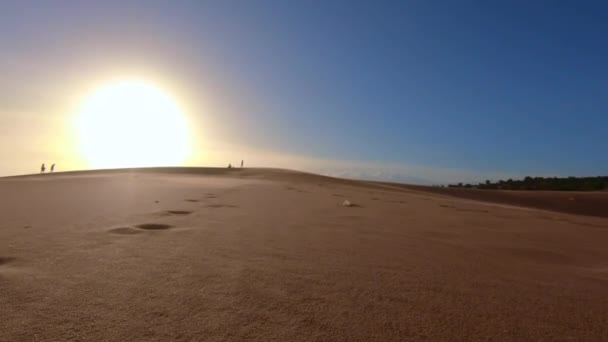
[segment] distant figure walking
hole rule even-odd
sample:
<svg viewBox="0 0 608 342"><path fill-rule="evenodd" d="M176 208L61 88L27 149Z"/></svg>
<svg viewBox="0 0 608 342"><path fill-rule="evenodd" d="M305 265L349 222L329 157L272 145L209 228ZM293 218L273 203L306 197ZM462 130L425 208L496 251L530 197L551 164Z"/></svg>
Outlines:
<svg viewBox="0 0 608 342"><path fill-rule="evenodd" d="M241 163L241 168L243 168L244 164L244 160L242 160Z"/></svg>
<svg viewBox="0 0 608 342"><path fill-rule="evenodd" d="M233 168L232 167L231 163L229 163L228 166L229 169Z"/></svg>
<svg viewBox="0 0 608 342"><path fill-rule="evenodd" d="M50 171L51 173L54 172L55 164L56 163L53 163L50 168Z"/></svg>
<svg viewBox="0 0 608 342"><path fill-rule="evenodd" d="M45 164L44 162L41 166L41 173L45 173L46 167L45 168Z"/></svg>

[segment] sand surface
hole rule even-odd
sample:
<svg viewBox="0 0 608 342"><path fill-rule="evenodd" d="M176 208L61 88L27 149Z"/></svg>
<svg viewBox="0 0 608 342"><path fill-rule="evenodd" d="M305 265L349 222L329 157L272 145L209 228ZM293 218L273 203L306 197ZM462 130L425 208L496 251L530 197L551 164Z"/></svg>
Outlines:
<svg viewBox="0 0 608 342"><path fill-rule="evenodd" d="M608 218L514 207L517 203L487 203L410 188L342 180L278 170L157 169L153 170L72 173L0 179L0 341L113 340L163 341L180 340L230 341L235 340L271 341L540 340L608 341ZM342 207L345 198L358 206ZM606 192L599 200L608 203Z"/></svg>

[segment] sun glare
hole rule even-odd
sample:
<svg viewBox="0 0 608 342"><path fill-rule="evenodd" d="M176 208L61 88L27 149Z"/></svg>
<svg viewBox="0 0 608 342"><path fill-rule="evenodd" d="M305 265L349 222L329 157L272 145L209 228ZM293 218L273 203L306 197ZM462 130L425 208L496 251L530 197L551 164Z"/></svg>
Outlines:
<svg viewBox="0 0 608 342"><path fill-rule="evenodd" d="M184 162L189 152L187 123L183 114L174 100L160 89L145 82L126 81L103 86L86 99L78 113L76 123L81 151L91 167L102 168L152 166L177 166Z"/></svg>

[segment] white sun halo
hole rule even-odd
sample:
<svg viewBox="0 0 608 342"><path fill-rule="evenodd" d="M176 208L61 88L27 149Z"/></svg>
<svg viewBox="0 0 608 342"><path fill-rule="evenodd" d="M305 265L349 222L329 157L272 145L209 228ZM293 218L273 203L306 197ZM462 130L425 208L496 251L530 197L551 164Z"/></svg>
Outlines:
<svg viewBox="0 0 608 342"><path fill-rule="evenodd" d="M91 167L102 168L152 166L177 166L184 162L189 152L187 123L183 114L173 99L156 87L144 82L132 81L123 81L102 87L87 98L79 112L76 121L81 151Z"/></svg>

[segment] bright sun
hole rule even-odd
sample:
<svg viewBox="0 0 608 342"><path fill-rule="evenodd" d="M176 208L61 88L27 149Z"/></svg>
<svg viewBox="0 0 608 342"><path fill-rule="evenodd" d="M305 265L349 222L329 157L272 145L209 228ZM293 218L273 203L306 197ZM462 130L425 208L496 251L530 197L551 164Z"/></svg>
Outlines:
<svg viewBox="0 0 608 342"><path fill-rule="evenodd" d="M183 114L173 99L156 87L144 82L124 81L103 86L87 98L78 113L76 124L78 132L81 150L91 167L100 168L150 166L162 166L181 165L189 153L187 124Z"/></svg>

